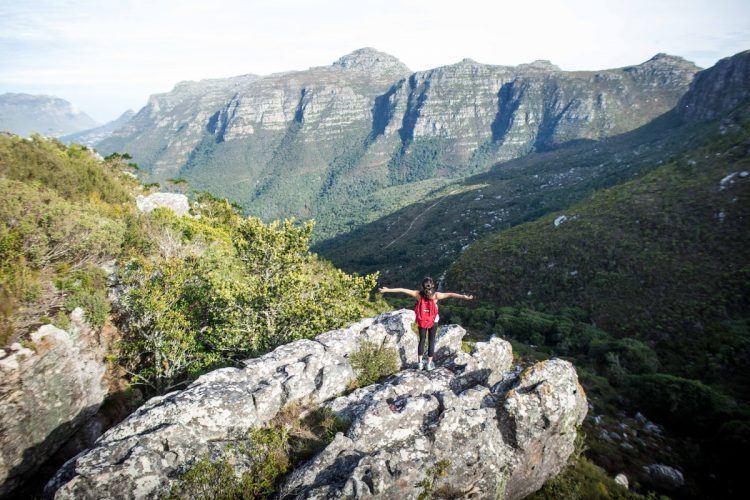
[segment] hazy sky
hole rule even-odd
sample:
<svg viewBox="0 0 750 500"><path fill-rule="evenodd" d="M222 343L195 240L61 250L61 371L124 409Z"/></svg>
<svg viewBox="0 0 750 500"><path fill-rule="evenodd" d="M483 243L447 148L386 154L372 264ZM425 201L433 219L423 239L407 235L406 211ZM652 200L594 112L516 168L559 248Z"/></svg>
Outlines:
<svg viewBox="0 0 750 500"><path fill-rule="evenodd" d="M750 48L750 0L574 0L566 1L378 0L241 0L25 1L0 0L0 93L8 91L52 94L68 99L100 122L112 119L128 108L139 109L150 94L169 90L179 81L253 73L262 74L328 64L356 48L371 46L396 56L415 71L450 64L467 56L483 63L516 64L546 58L564 69L602 69L640 63L659 52L680 55L706 68L722 57Z"/></svg>

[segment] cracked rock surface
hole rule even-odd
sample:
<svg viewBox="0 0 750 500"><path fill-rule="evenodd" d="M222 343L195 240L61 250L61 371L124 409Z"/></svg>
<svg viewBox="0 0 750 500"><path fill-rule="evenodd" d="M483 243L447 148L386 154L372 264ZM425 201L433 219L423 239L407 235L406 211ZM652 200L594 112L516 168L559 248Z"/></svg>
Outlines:
<svg viewBox="0 0 750 500"><path fill-rule="evenodd" d="M586 413L586 399L571 363L557 359L539 363L506 381L501 377L510 370L512 361L511 346L503 340L492 338L488 343L478 343L471 354L459 351L443 359L439 368L432 373L407 370L385 382L360 389L325 404L339 415L352 421L352 425L346 434L338 434L330 445L310 461L294 471L282 487L282 497L325 498L416 498L425 491L424 480L433 481L433 491L477 498L521 498L540 488L544 482L562 469L573 450L576 431ZM441 462L447 468L443 477L432 477L430 472Z"/></svg>
<svg viewBox="0 0 750 500"><path fill-rule="evenodd" d="M413 311L401 310L366 319L348 327L284 345L263 356L246 361L244 368L225 368L203 375L186 389L152 399L123 422L103 435L93 448L68 462L47 486L46 494L59 498L155 498L169 489L180 473L211 450L211 443L239 440L248 429L266 424L286 405L295 401L323 405L352 422L346 434L338 434L324 450L290 474L282 484L281 496L313 498L369 497L394 498L416 498L423 490L422 483L431 467L448 462L446 475L434 481L434 486L478 497L519 498L539 488L544 481L561 470L572 450L577 428L586 414L586 399L572 364L558 359L539 363L518 374L509 374L513 358L509 343L497 338L476 345L470 353L460 350L464 329L454 325L440 327L436 351L437 370L423 373L415 370L417 336L412 331ZM364 339L398 349L402 371L384 381L340 396L356 375L348 359Z"/></svg>
<svg viewBox="0 0 750 500"><path fill-rule="evenodd" d="M9 497L18 486L65 443L97 410L107 394L106 367L104 360L105 349L97 333L85 323L83 309L76 308L71 315L71 325L68 331L47 324L31 334L30 348L15 344L8 353L0 352L0 498Z"/></svg>

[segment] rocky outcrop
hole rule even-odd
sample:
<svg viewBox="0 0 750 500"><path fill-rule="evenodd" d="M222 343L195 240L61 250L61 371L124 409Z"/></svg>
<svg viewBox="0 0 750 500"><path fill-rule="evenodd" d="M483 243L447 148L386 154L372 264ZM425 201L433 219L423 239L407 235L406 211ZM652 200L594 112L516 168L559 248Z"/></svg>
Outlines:
<svg viewBox="0 0 750 500"><path fill-rule="evenodd" d="M658 488L664 490L675 490L682 487L685 483L683 474L675 468L664 464L651 464L643 467L643 470L647 477L646 479L649 483Z"/></svg>
<svg viewBox="0 0 750 500"><path fill-rule="evenodd" d="M571 364L558 360L539 363L521 373L511 372L512 355L509 343L496 338L476 345L470 354L461 350L462 329L454 325L440 328L437 349L438 369L428 373L409 369L416 356L416 335L412 332L413 312L402 310L367 319L346 328L327 332L311 340L301 340L280 347L266 355L246 361L243 368L224 368L202 376L185 390L152 399L122 423L104 434L92 449L69 462L48 485L46 493L57 498L153 498L166 491L195 460L245 435L248 429L267 424L283 407L294 402L326 406L351 422L351 427L286 479L282 492L305 497L375 496L397 498L416 498L430 467L446 466L451 483L433 485L488 496L518 498L539 488L544 481L561 470L573 448L576 429L586 414L586 400ZM348 358L366 340L396 348L403 371L383 382L340 396L356 376Z"/></svg>
<svg viewBox="0 0 750 500"><path fill-rule="evenodd" d="M169 208L179 216L188 215L190 208L189 202L186 195L178 193L156 192L158 193L152 193L146 196L142 195L137 196L136 201L137 208L141 211L145 212L149 212L157 208Z"/></svg>
<svg viewBox="0 0 750 500"><path fill-rule="evenodd" d="M629 482L627 477L624 473L620 473L616 475L614 479L615 483L621 486L626 489L629 489Z"/></svg>
<svg viewBox="0 0 750 500"><path fill-rule="evenodd" d="M309 498L416 498L426 490L425 480L434 482L430 488L455 495L514 499L523 497L540 488L545 481L560 471L572 451L576 429L586 411L585 397L570 364L559 359L541 363L502 383L499 377L510 369L512 358L510 344L497 338L488 343L478 343L472 354L460 353L433 373L407 370L385 383L363 388L327 403L334 412L352 421L352 426L346 435L340 434L315 458L296 470L283 486L282 496ZM431 477L431 471L443 465L444 478Z"/></svg>
<svg viewBox="0 0 750 500"><path fill-rule="evenodd" d="M85 421L95 413L106 396L108 387L105 377L104 351L96 335L83 321L83 312L79 307L71 315L72 326L66 331L47 324L31 334L31 346L14 345L0 363L0 497L10 493L67 441Z"/></svg>
<svg viewBox="0 0 750 500"><path fill-rule="evenodd" d="M689 92L685 94L676 107L676 111L683 120L700 122L714 119L725 115L741 103L750 99L750 49L720 60L712 67L697 74L690 87Z"/></svg>

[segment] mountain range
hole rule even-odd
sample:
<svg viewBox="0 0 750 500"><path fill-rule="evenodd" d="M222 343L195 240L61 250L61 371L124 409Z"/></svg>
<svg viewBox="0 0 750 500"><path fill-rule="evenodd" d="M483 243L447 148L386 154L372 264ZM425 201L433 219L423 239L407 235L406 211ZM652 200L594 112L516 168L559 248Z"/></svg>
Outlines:
<svg viewBox="0 0 750 500"><path fill-rule="evenodd" d="M661 54L639 65L600 71L564 71L544 60L512 67L483 64L467 59L452 65L414 73L395 57L367 48L352 52L328 66L264 76L246 75L232 78L179 83L172 92L152 96L146 105L124 126L96 145L102 153L129 152L153 181L184 177L194 189L207 190L241 204L247 211L268 220L282 217L315 218L317 241L347 232L392 212L457 179L488 170L491 165L578 140L601 140L641 126L675 106L699 68L678 57Z"/></svg>
<svg viewBox="0 0 750 500"><path fill-rule="evenodd" d="M132 110L127 110L116 119L99 126L79 131L59 137L63 142L70 143L77 143L92 147L110 135L111 133L125 125L136 113Z"/></svg>
<svg viewBox="0 0 750 500"><path fill-rule="evenodd" d="M34 133L39 133L46 136L56 137L95 127L99 124L85 113L79 110L71 103L58 97L43 95L33 95L21 93L5 93L0 96L0 130L9 132L24 136Z"/></svg>
<svg viewBox="0 0 750 500"><path fill-rule="evenodd" d="M389 282L405 284L428 274L439 276L474 242L485 236L565 207L581 199L596 189L613 185L646 172L676 157L688 155L691 149L715 140L717 125L710 123L724 116L737 104L748 98L748 61L750 55L747 51L721 61L715 66L698 74L691 87L672 110L631 131L597 141L573 141L551 150L528 155L514 160L497 164L487 172L460 180L433 191L428 198L412 204L350 232L320 243L316 249L344 268L361 272L380 270Z"/></svg>

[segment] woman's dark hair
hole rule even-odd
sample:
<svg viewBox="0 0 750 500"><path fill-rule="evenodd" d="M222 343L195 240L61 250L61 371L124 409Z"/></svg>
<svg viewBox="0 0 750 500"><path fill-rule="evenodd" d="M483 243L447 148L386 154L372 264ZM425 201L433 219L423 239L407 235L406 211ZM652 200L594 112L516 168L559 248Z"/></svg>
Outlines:
<svg viewBox="0 0 750 500"><path fill-rule="evenodd" d="M423 298L432 299L436 291L435 286L434 280L430 277L425 277L422 281L421 285L422 287L420 294Z"/></svg>

